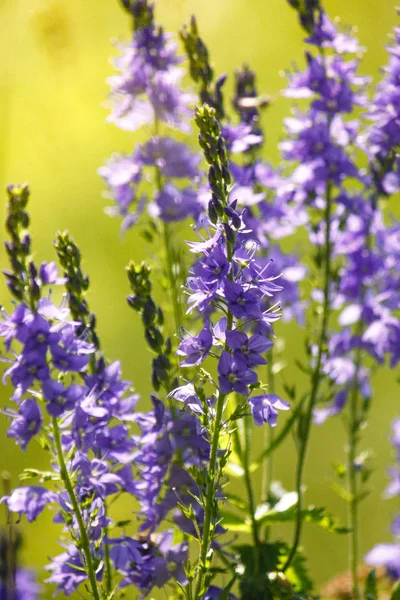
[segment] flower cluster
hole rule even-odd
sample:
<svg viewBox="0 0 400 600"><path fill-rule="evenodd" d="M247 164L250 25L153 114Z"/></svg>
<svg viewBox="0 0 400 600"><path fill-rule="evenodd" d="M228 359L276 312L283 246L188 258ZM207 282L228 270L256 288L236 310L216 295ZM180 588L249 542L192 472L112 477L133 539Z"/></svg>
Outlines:
<svg viewBox="0 0 400 600"><path fill-rule="evenodd" d="M280 316L277 304L264 308L264 299L273 297L281 288L276 282L277 276L269 274L268 265L259 265L255 253L257 246L240 242L240 233L246 229L243 219L243 212L237 209L237 200L228 202L228 187L231 182L224 142L211 109L206 106L196 112L196 121L200 130L200 142L210 165L209 180L212 196L209 204L210 238L189 243L190 250L199 256L192 269L187 283L189 294L189 311L197 310L205 319L206 325L197 336L188 336L183 339L177 353L185 359L180 362L181 366L199 366L215 348L219 355L218 368L218 389L223 396L235 392L247 398L251 390L257 387L258 377L254 369L257 365L267 364L263 355L271 346L272 325ZM250 404L252 408L261 404L265 407L265 415L273 414L269 400L267 394L261 400ZM211 321L215 309L225 314L212 326ZM253 335L248 332L255 331Z"/></svg>
<svg viewBox="0 0 400 600"><path fill-rule="evenodd" d="M397 192L400 188L400 179L398 150L400 142L399 109L400 88L399 84L400 62L400 31L398 27L394 29L393 43L387 48L390 55L388 64L384 69L384 76L380 82L374 98L369 116L374 123L365 137L365 146L373 163L372 175L376 186L380 192L389 195Z"/></svg>
<svg viewBox="0 0 400 600"><path fill-rule="evenodd" d="M386 568L390 576L395 580L400 579L400 543L398 541L391 543L382 543L378 544L369 551L365 557L365 562L370 565L377 566L382 566ZM389 475L391 480L384 493L384 497L388 499L400 496L400 470L398 466L394 466L389 469ZM400 420L396 419L393 423L392 429L393 431L391 442L396 451L397 462L400 460ZM400 515L397 515L392 521L391 532L397 541L400 537Z"/></svg>
<svg viewBox="0 0 400 600"><path fill-rule="evenodd" d="M122 54L115 62L116 67L121 73L110 78L112 103L114 107L108 121L125 130L133 131L145 125L153 126L155 134L147 143L137 146L131 155L113 155L107 164L99 169L99 173L105 180L116 206L106 209L109 214L123 216L122 229L127 230L138 221L147 204L150 217L160 219L165 222L179 221L189 217L198 218L203 208L199 195L192 183L200 178L199 165L200 157L190 151L186 144L166 135L158 134L161 124L188 132L188 121L192 113L189 107L195 101L195 96L182 90L181 82L184 72L179 66L183 59L177 55L176 45L164 31L156 26L152 7L146 2L136 1L130 8L134 16L135 30L132 42L126 46L121 47ZM151 201L147 202L149 181L155 183L156 191ZM180 180L191 180L192 186L181 187Z"/></svg>

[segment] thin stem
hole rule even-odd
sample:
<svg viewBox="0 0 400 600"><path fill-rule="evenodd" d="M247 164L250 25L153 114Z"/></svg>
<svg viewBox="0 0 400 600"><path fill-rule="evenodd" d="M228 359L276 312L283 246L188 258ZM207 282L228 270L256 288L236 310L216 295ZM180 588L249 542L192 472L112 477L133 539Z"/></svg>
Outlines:
<svg viewBox="0 0 400 600"><path fill-rule="evenodd" d="M175 324L175 329L177 332L182 328L183 324L182 314L179 290L177 283L177 278L174 272L174 255L171 237L171 226L165 222L163 224L163 235L166 260L166 269L170 287L170 292L173 309Z"/></svg>
<svg viewBox="0 0 400 600"><path fill-rule="evenodd" d="M233 437L235 450L244 473L244 479L246 491L248 499L248 511L250 515L251 521L253 542L255 554L256 572L259 571L261 559L260 552L260 548L259 527L255 516L256 512L256 506L254 492L251 477L250 470L251 420L248 418L244 418L244 429L242 426L239 433L239 427L243 424L243 420L239 422L237 427L233 430Z"/></svg>
<svg viewBox="0 0 400 600"><path fill-rule="evenodd" d="M204 576L207 570L206 567L207 556L210 548L210 541L211 523L214 504L214 499L216 486L217 462L217 456L219 445L219 438L222 425L222 416L226 395L219 393L217 399L216 412L214 424L214 428L211 447L210 462L207 485L207 490L203 534L201 542L200 555L200 571L197 582L195 591L194 600L200 599L204 582Z"/></svg>
<svg viewBox="0 0 400 600"><path fill-rule="evenodd" d="M205 513L203 531L203 535L200 548L200 559L199 557L200 570L195 590L194 600L199 600L202 591L206 570L206 561L210 548L211 519L215 503L216 480L217 466L216 462L219 445L220 434L222 427L222 419L223 411L226 395L218 393L211 448L210 461L207 484ZM227 240L227 253L228 261L232 261L233 250L231 244ZM227 330L232 329L233 321L233 315L229 310L227 318Z"/></svg>
<svg viewBox="0 0 400 600"><path fill-rule="evenodd" d="M52 423L55 446L58 461L60 469L60 474L71 503L75 515L77 520L80 534L80 540L83 552L85 556L87 573L92 594L94 600L101 600L97 586L96 575L92 559L92 555L90 546L90 542L87 534L80 507L73 488L68 472L64 458L59 427L57 418L53 416Z"/></svg>
<svg viewBox="0 0 400 600"><path fill-rule="evenodd" d="M113 588L113 574L110 555L109 549L109 545L105 542L104 547L105 574L105 591L107 595L110 594ZM104 529L104 535L107 539L109 530L107 525ZM105 515L107 519L107 507L105 503Z"/></svg>
<svg viewBox="0 0 400 600"><path fill-rule="evenodd" d="M303 494L302 490L303 484L303 476L310 433L313 412L317 399L321 381L322 361L326 342L330 310L330 304L329 289L331 270L331 224L332 186L328 180L327 187L325 213L324 217L325 225L324 264L323 309L321 327L318 343L318 353L316 363L312 375L312 387L309 402L301 424L301 431L300 446L296 474L296 489L298 497L296 508L296 522L292 548L288 558L282 571L286 571L290 565L297 551L301 539L302 527Z"/></svg>
<svg viewBox="0 0 400 600"><path fill-rule="evenodd" d="M349 568L352 580L352 592L354 600L360 600L360 594L357 575L358 559L358 502L357 475L355 461L357 452L359 421L358 416L358 389L355 384L351 392L350 404L349 432L348 453L348 488L350 496L348 516L349 526L351 530L349 538L349 551L348 555L349 563ZM358 361L356 371L357 373L359 366Z"/></svg>
<svg viewBox="0 0 400 600"><path fill-rule="evenodd" d="M263 461L262 493L262 500L267 501L269 494L271 485L273 478L273 453L270 453ZM273 371L273 348L271 348L268 354L268 360L267 371L269 388L268 389L269 393L274 394L275 392L275 377ZM274 438L274 429L271 427L265 427L264 432L264 448L269 447L272 445Z"/></svg>
<svg viewBox="0 0 400 600"><path fill-rule="evenodd" d="M251 434L251 417L244 417L244 428L242 462L242 467L244 471L244 478L248 499L248 507L250 514L252 530L252 534L255 554L256 572L257 574L259 572L261 559L260 550L259 527L256 518L256 506L253 487L250 472L250 456Z"/></svg>
<svg viewBox="0 0 400 600"><path fill-rule="evenodd" d="M262 487L261 494L263 502L267 502L269 498L271 486L273 479L274 459L273 452L270 452L263 460L262 483ZM267 368L269 391L271 394L275 394L275 378L273 370L273 348L271 348L268 355L268 363ZM272 446L274 439L274 428L265 426L264 431L264 448ZM270 527L266 526L265 531L265 539L268 541L270 531Z"/></svg>
<svg viewBox="0 0 400 600"><path fill-rule="evenodd" d="M183 324L181 305L179 290L174 270L174 251L171 236L171 228L170 224L164 221L163 224L163 239L166 262L166 268L167 276L169 280L171 301L172 302L175 324L175 330L177 333ZM161 192L163 185L162 176L160 168L156 163L155 167L156 183L157 190ZM154 125L155 131L155 136L159 136L159 124L158 119L155 119Z"/></svg>
<svg viewBox="0 0 400 600"><path fill-rule="evenodd" d="M14 531L12 514L7 505L5 503L6 517L6 529L5 533L6 537L5 546L6 585L6 600L16 600L16 572L17 568L16 559L17 546ZM4 496L9 496L11 492L11 477L9 471L3 471L1 475Z"/></svg>
<svg viewBox="0 0 400 600"><path fill-rule="evenodd" d="M350 400L348 434L348 461L347 465L348 481L348 489L350 496L348 515L348 523L350 530L348 550L348 563L352 581L352 593L355 600L360 600L360 592L357 572L359 556L358 545L358 503L359 505L358 492L357 470L355 462L358 450L359 435L360 427L367 417L365 408L359 409L359 398L358 377L362 362L362 350L359 346L356 351L354 380ZM369 251L371 242L371 233L370 229L372 218L368 225L366 239L366 246ZM356 337L361 338L363 334L363 324L360 319L357 326ZM365 298L366 289L364 285L361 290L360 301L360 305L363 306ZM376 200L373 195L371 199L371 204L374 212L376 204Z"/></svg>

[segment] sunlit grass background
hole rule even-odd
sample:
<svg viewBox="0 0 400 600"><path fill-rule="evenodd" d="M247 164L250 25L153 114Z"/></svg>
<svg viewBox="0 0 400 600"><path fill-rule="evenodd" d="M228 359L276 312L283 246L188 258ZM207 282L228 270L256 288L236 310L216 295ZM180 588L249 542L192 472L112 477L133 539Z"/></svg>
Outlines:
<svg viewBox="0 0 400 600"><path fill-rule="evenodd" d="M147 402L149 391L149 356L143 345L140 322L126 306L125 297L127 290L124 267L130 258L143 258L146 248L134 229L121 241L119 234L119 222L104 215L103 185L96 173L97 169L113 151L131 151L138 138L105 123L107 87L105 80L113 72L108 58L116 52L109 41L129 36L129 21L116 0L0 0L0 183L2 190L8 182L29 182L32 190L32 232L38 261L53 259L52 241L55 230L68 229L80 245L92 283L90 295L91 308L97 313L99 331L107 357L122 360L125 376L132 380ZM195 12L218 73L230 72L245 61L257 70L259 90L272 96L272 105L264 120L267 133L266 155L275 164L278 158L277 145L282 134L282 120L289 110L289 104L279 96L285 83L280 74L295 61L302 64L302 37L294 12L281 0L156 0L157 18L166 30L177 31ZM374 449L373 464L376 470L370 485L371 493L361 506L361 548L363 553L378 541L391 539L388 528L395 504L381 501L380 496L386 481L385 469L391 458L389 439L391 419L400 412L394 375L383 369L374 379L375 398L369 427L365 432L363 447ZM331 0L324 3L332 16L339 14L343 22L357 26L360 40L369 50L362 64L362 71L377 80L379 67L387 58L384 48L388 34L396 23L395 0ZM330 488L333 462L343 460L345 442L342 423L336 418L313 432L307 471L307 501L325 506L344 521L346 507ZM304 544L316 582L322 583L334 574L346 569L346 539L334 537L310 525L305 527ZM25 564L39 569L61 550L57 543L58 532L51 524L50 516L45 514L32 526L22 526L25 538L23 557ZM14 486L18 481L18 473L26 466L47 467L47 456L33 445L25 456L6 436L6 419L1 418L0 469L11 470ZM286 338L285 360L290 364L284 375L288 381L300 380L294 360L303 356L302 338L297 327L279 324L276 332ZM292 488L295 455L290 440L276 461L276 474L288 489ZM1 282L0 303L8 305L8 296ZM9 390L3 387L0 391L2 407L8 398ZM1 245L0 267L6 267L5 256ZM290 528L281 531L275 527L277 536L290 534Z"/></svg>

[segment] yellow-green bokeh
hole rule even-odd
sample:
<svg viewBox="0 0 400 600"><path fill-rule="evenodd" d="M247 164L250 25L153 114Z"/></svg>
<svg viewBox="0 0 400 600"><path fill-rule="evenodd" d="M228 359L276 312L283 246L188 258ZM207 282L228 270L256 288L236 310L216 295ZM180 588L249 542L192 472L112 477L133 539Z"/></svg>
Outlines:
<svg viewBox="0 0 400 600"><path fill-rule="evenodd" d="M38 261L53 259L52 239L56 230L68 229L81 247L92 283L90 295L91 308L97 313L99 330L107 357L121 359L125 375L146 398L149 392L149 355L143 344L140 323L127 307L124 298L127 292L124 268L129 259L142 257L145 251L141 238L133 230L120 240L119 223L104 214L103 185L95 171L113 151L131 151L138 138L105 122L108 111L104 106L108 89L104 79L113 73L108 59L116 52L109 41L129 36L129 21L115 0L0 0L0 185L2 189L9 182L29 182L32 190L31 212L34 246ZM288 102L279 97L285 83L280 74L295 62L303 63L302 36L294 13L283 0L156 0L158 21L168 30L175 31L195 13L217 71L230 73L244 61L257 70L259 89L272 97L272 105L265 119L267 134L266 156L275 164L278 158L277 145L282 134L282 120L289 110ZM370 485L371 493L361 506L361 551L365 551L378 541L391 539L388 527L396 505L389 502L381 503L380 496L386 481L385 468L392 458L389 443L390 421L400 410L394 376L384 369L374 377L374 401L370 425L365 432L363 448L374 448L373 464L376 470ZM362 71L377 80L379 67L388 58L384 49L388 34L396 23L395 0L329 0L324 4L332 16L339 14L344 22L357 26L361 41L369 50L362 64ZM342 424L338 418L313 431L306 476L308 502L329 507L331 512L345 519L345 506L330 488L332 462L343 460L345 439ZM306 527L304 543L314 577L320 583L346 567L346 539L336 538L311 526ZM41 568L59 549L50 516L43 516L34 524L23 528L26 535L24 561L35 568ZM6 436L6 419L0 421L0 470L11 470L16 485L18 473L26 466L46 467L47 456L32 448L24 455ZM304 353L298 328L278 325L277 332L287 338L285 358L291 364ZM276 473L288 489L292 486L295 456L290 441L276 461ZM297 368L289 366L284 375L288 380L299 379ZM7 291L0 283L0 304L8 304ZM0 389L1 407L7 401L9 389ZM0 266L4 269L6 262L1 243ZM275 528L277 534L287 535L291 530Z"/></svg>

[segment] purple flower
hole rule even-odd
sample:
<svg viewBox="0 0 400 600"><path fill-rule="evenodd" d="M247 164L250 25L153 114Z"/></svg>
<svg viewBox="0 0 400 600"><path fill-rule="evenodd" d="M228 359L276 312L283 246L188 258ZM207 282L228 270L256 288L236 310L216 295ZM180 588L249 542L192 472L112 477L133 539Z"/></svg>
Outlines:
<svg viewBox="0 0 400 600"><path fill-rule="evenodd" d="M263 395L252 397L248 400L255 425L260 426L267 422L272 427L276 426L278 414L278 410L289 410L290 404L284 401L274 394L270 394L268 395Z"/></svg>
<svg viewBox="0 0 400 600"><path fill-rule="evenodd" d="M222 588L217 587L213 585L211 585L206 592L202 597L202 600L220 600L224 591ZM228 596L228 600L236 600L236 596L230 593Z"/></svg>
<svg viewBox="0 0 400 600"><path fill-rule="evenodd" d="M399 28L395 27L392 44L387 48L389 53L389 60L387 65L383 70L384 75L378 86L369 114L372 122L365 140L365 148L374 162L374 181L379 193L393 194L399 190L399 179L400 175L399 162L396 151L400 143L400 125L399 120L400 114L399 110L400 92L399 78L400 70L400 35Z"/></svg>
<svg viewBox="0 0 400 600"><path fill-rule="evenodd" d="M31 522L35 520L48 504L57 501L57 494L46 489L46 488L34 486L29 486L15 489L10 496L2 499L6 502L7 506L10 511L26 515L28 521Z"/></svg>
<svg viewBox="0 0 400 600"><path fill-rule="evenodd" d="M110 191L110 195L117 204L117 213L125 217L129 214L133 214L129 210L136 197L136 189L142 178L142 164L138 157L138 153L135 153L131 156L125 156L113 155L109 160L105 166L101 167L98 171L99 174L106 182ZM116 209L107 209L107 212L114 214Z"/></svg>
<svg viewBox="0 0 400 600"><path fill-rule="evenodd" d="M37 583L34 571L26 569L20 569L18 568L15 573L15 589L12 591L8 589L5 581L0 577L0 596L1 600L7 600L13 598L13 600L39 600L39 595L42 591L42 586Z"/></svg>
<svg viewBox="0 0 400 600"><path fill-rule="evenodd" d="M58 274L58 270L55 262L51 262L49 263L43 262L40 267L39 272L39 277L41 281L42 285L58 284L57 285L63 284L68 280L65 278L60 278Z"/></svg>
<svg viewBox="0 0 400 600"><path fill-rule="evenodd" d="M162 556L157 556L155 563L155 577L154 582L156 586L160 588L164 586L171 578L175 581L183 585L187 584L187 578L184 569L184 565L188 557L188 546L185 541L174 546L173 543L174 532L171 530L160 533L157 540L157 551Z"/></svg>
<svg viewBox="0 0 400 600"><path fill-rule="evenodd" d="M257 374L253 371L249 370L244 362L240 360L238 361L230 354L226 351L223 351L218 363L218 380L221 394L228 394L233 391L235 391L245 396L248 396L248 385L255 384L257 381Z"/></svg>
<svg viewBox="0 0 400 600"><path fill-rule="evenodd" d="M25 320L30 318L30 310L23 304L19 304L11 315L9 317L3 308L1 311L2 320L0 322L0 337L4 338L6 350L9 351L13 340L19 337L21 328L24 327Z"/></svg>
<svg viewBox="0 0 400 600"><path fill-rule="evenodd" d="M250 368L267 363L266 359L260 355L271 348L274 343L264 336L257 334L253 336L249 339L245 333L236 330L232 331L228 330L226 333L226 338L228 346L233 352L233 355L236 360L240 362L242 360Z"/></svg>
<svg viewBox="0 0 400 600"><path fill-rule="evenodd" d="M114 102L114 108L108 120L115 123L120 128L132 131L137 129L144 125L153 123L157 119L164 122L173 127L186 128L185 120L190 114L188 106L193 100L192 95L182 91L180 86L183 73L176 65L181 61L176 55L176 47L161 30L157 30L154 25L135 31L135 37L131 45L121 46L122 54L115 61L115 66L121 73L109 79L111 90L111 97Z"/></svg>
<svg viewBox="0 0 400 600"><path fill-rule="evenodd" d="M154 585L155 573L155 557L153 547L149 542L136 540L125 536L120 538L107 539L107 543L110 545L110 557L116 570L124 576L120 584L121 589L133 584L140 590L147 593Z"/></svg>
<svg viewBox="0 0 400 600"><path fill-rule="evenodd" d="M183 338L178 348L177 353L178 356L186 356L187 358L180 362L180 366L187 367L200 365L206 358L213 344L213 337L210 331L209 327L205 326L200 332L198 336L190 336Z"/></svg>
<svg viewBox="0 0 400 600"><path fill-rule="evenodd" d="M221 127L221 132L225 140L228 150L233 154L244 153L254 146L259 145L262 140L262 136L254 134L251 126L243 123L236 125L226 125Z"/></svg>
<svg viewBox="0 0 400 600"><path fill-rule="evenodd" d="M217 281L220 282L225 278L229 271L229 266L224 249L221 244L218 244L204 255L200 260L196 262L192 269L193 274L198 278L202 279L206 283L213 283Z"/></svg>
<svg viewBox="0 0 400 600"><path fill-rule="evenodd" d="M245 318L260 318L261 314L260 307L260 295L257 291L250 289L246 289L241 285L228 279L224 280L224 290L225 296L228 302L228 308L237 319Z"/></svg>
<svg viewBox="0 0 400 600"><path fill-rule="evenodd" d="M186 178L195 179L199 174L198 167L202 156L192 153L184 143L178 142L170 137L153 137L140 149L140 155L143 165L148 166L157 166L164 177L171 178Z"/></svg>
<svg viewBox="0 0 400 600"><path fill-rule="evenodd" d="M400 578L400 544L392 543L382 543L375 546L365 555L364 560L369 565L386 567L390 576L396 580Z"/></svg>
<svg viewBox="0 0 400 600"><path fill-rule="evenodd" d="M391 481L387 486L384 493L384 498L391 498L396 496L400 496L400 467L391 467L388 469L388 473L391 479Z"/></svg>
<svg viewBox="0 0 400 600"><path fill-rule="evenodd" d="M45 581L57 585L57 592L62 592L66 596L70 596L78 587L82 583L88 579L83 567L79 552L75 545L71 544L67 547L65 552L55 557L50 564L46 566L46 569L50 571L52 575Z"/></svg>
<svg viewBox="0 0 400 600"><path fill-rule="evenodd" d="M56 346L51 348L54 366L62 372L72 371L81 372L85 368L89 361L90 357L87 353L81 354L74 353L69 351L69 348L67 349L60 346Z"/></svg>
<svg viewBox="0 0 400 600"><path fill-rule="evenodd" d="M347 389L342 389L336 394L333 401L327 405L321 408L315 408L313 412L313 418L315 423L319 425L325 422L328 417L334 416L340 413L343 409L347 401L348 391Z"/></svg>
<svg viewBox="0 0 400 600"><path fill-rule="evenodd" d="M152 217L156 217L166 222L173 222L183 220L190 216L196 218L199 214L201 209L198 202L197 192L189 187L180 189L168 181L156 196L155 201L150 204L149 209L149 213Z"/></svg>
<svg viewBox="0 0 400 600"><path fill-rule="evenodd" d="M26 449L27 445L32 438L39 433L43 421L41 413L36 401L34 398L29 398L21 402L18 411L18 416L13 417L13 421L8 430L7 436L11 438L15 438L20 445L23 451Z"/></svg>
<svg viewBox="0 0 400 600"><path fill-rule="evenodd" d="M73 384L65 387L59 382L49 379L43 383L43 394L46 401L46 406L48 413L52 416L60 416L65 411L74 409L77 402L85 397L86 393L86 389L84 386Z"/></svg>

